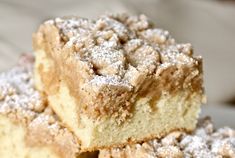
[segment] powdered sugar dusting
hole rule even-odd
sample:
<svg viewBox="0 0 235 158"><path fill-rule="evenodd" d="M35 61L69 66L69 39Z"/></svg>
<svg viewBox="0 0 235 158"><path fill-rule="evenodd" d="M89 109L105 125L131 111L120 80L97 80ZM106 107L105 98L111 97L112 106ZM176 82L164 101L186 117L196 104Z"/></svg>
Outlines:
<svg viewBox="0 0 235 158"><path fill-rule="evenodd" d="M136 67L138 71L145 73L149 75L153 75L157 67L162 68L158 65L168 66L175 64L192 64L195 60L192 55L189 45L183 44L177 44L168 31L158 28L154 28L152 24L145 15L135 16L130 16L126 14L110 14L108 15L104 15L95 20L91 20L74 16L71 17L57 18L52 22L46 22L45 24L55 25L60 31L62 39L65 41L65 47L75 47L76 54L80 57L76 59L88 62L94 66L90 67L99 75L106 77L114 75L120 76L122 80L125 80L124 76L127 72L129 67L132 66Z"/></svg>
<svg viewBox="0 0 235 158"><path fill-rule="evenodd" d="M0 76L0 94L1 98L0 103L0 113L6 115L7 115L13 119L17 119L22 121L26 124L30 122L41 113L45 110L46 106L45 98L43 98L41 94L34 88L33 73L33 63L29 62L25 62L22 66L22 64L18 66L13 67L12 69L6 72L1 73Z"/></svg>
<svg viewBox="0 0 235 158"><path fill-rule="evenodd" d="M115 76L115 75L113 76L104 77L102 76L95 76L94 79L93 79L88 83L95 86L93 87L99 87L106 84L116 86L120 86L120 85L127 88L127 89L131 89L133 87L126 82L123 82L119 76Z"/></svg>
<svg viewBox="0 0 235 158"><path fill-rule="evenodd" d="M18 118L26 118L30 120L34 118L36 116L37 112L41 112L44 106L43 101L40 96L39 92L35 91L33 85L32 68L32 64L26 64L25 66L21 66L15 67L9 71L0 74L0 94L1 98L0 105L0 113L7 114L8 114L13 117Z"/></svg>

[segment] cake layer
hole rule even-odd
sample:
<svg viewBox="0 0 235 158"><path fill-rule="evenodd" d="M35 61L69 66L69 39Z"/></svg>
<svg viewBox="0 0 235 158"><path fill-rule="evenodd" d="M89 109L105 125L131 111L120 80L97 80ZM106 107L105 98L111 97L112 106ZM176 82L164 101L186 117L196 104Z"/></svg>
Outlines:
<svg viewBox="0 0 235 158"><path fill-rule="evenodd" d="M57 18L54 20L50 20L41 25L38 31L33 38L33 43L36 56L35 72L36 80L36 87L48 96L50 105L69 129L71 129L81 141L81 149L85 151L104 147L117 146L132 142L142 141L151 137L159 137L166 134L170 131L179 129L191 131L195 126L197 117L203 97L202 78L202 61L200 57L193 57L191 44L177 44L168 32L154 27L145 16L109 15L105 15L95 21L77 17ZM182 123L172 125L176 122L171 118L175 118ZM186 117L188 112L193 114L192 117ZM88 135L85 137L81 136L84 131ZM154 130L150 130L150 125L154 126ZM139 116L144 120L138 122ZM165 119L167 124L162 128ZM140 116L143 110L145 115ZM169 117L170 112L173 116Z"/></svg>
<svg viewBox="0 0 235 158"><path fill-rule="evenodd" d="M81 153L80 148L79 140L66 128L63 125L59 120L50 107L47 107L47 102L44 97L37 92L34 88L34 82L32 78L33 63L28 62L33 60L33 58L29 56L25 56L20 59L19 65L8 71L0 74L0 146L0 152L1 158L45 158L81 158L94 156L94 153Z"/></svg>
<svg viewBox="0 0 235 158"><path fill-rule="evenodd" d="M70 97L67 88L61 85L61 90L59 94L50 96L48 97L49 102L58 114L64 114L62 115L57 115L63 119L64 123L67 124L69 129L73 129L74 133L79 137L83 144L82 148L92 150L114 146L121 146L124 144L138 142L143 140L147 140L153 138L159 138L163 136L172 131L178 130L183 131L192 131L195 127L197 120L199 112L200 106L201 96L196 93L192 94L186 91L184 92L180 92L175 96L168 95L162 96L156 104L150 105L149 102L149 98L139 99L132 110L132 117L128 120L119 125L115 118L109 117L98 120L91 119L86 115L72 115L74 110L76 110L75 98ZM68 105L71 108L67 108Z"/></svg>
<svg viewBox="0 0 235 158"><path fill-rule="evenodd" d="M231 158L235 157L235 130L227 127L222 128L215 130L211 121L208 117L200 120L196 129L192 134L188 134L183 132L176 131L169 134L161 139L154 139L140 144L128 145L122 148L114 148L106 150L101 150L98 158L167 158L165 157L176 158L190 157L197 158L220 158L224 157Z"/></svg>

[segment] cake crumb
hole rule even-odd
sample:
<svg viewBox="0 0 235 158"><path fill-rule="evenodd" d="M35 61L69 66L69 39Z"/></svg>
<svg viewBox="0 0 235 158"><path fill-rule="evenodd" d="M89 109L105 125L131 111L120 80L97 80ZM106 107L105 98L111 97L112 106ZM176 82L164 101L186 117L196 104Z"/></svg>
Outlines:
<svg viewBox="0 0 235 158"><path fill-rule="evenodd" d="M161 157L180 158L186 157L187 158L193 157L196 158L220 158L224 157L233 158L235 157L235 130L228 127L220 128L216 130L213 126L213 124L210 118L206 117L207 118L200 119L196 129L193 133L189 134L184 132L176 131L169 134L161 139L155 139L145 142L141 144L137 144L129 145L123 148L113 148L109 150L101 150L99 158L119 158L123 157L128 158L142 158L146 157L151 158Z"/></svg>

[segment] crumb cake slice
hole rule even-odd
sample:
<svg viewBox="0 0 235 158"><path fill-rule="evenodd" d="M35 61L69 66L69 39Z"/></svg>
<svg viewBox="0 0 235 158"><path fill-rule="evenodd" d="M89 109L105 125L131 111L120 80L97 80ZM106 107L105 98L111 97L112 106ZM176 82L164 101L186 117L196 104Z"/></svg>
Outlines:
<svg viewBox="0 0 235 158"><path fill-rule="evenodd" d="M180 131L173 132L161 139L155 139L139 144L128 145L123 148L114 148L100 151L99 158L226 158L235 158L235 130L228 127L226 127L215 130L211 121L208 117L200 120L196 129L192 134L188 134L184 132L178 132Z"/></svg>
<svg viewBox="0 0 235 158"><path fill-rule="evenodd" d="M201 104L204 98L202 83L202 61L201 57L194 57L192 48L190 44L177 44L167 31L158 28L154 28L152 23L143 15L137 16L130 16L123 14L117 15L106 15L102 16L96 20L90 20L78 17L65 17L47 21L41 25L38 31L33 36L33 45L36 57L35 72L36 88L48 95L49 105L51 106L68 128L72 130L81 141L81 150L92 150L104 147L120 146L129 143L138 142L157 137L161 137L172 131L179 130L191 131L195 128Z"/></svg>
<svg viewBox="0 0 235 158"><path fill-rule="evenodd" d="M45 101L42 96L38 92L34 90L32 76L32 64L29 65L24 63L25 66L19 66L15 67L9 71L0 74L0 157L3 158L81 158L92 157L92 154L81 154L78 139L67 129L59 122L57 117L49 107L46 107ZM29 61L29 57L21 58L21 63Z"/></svg>

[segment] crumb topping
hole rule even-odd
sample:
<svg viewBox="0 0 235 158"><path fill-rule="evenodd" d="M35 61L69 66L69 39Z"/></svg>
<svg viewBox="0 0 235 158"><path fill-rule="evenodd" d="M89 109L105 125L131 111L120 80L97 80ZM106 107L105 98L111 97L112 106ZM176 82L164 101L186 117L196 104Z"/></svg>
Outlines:
<svg viewBox="0 0 235 158"><path fill-rule="evenodd" d="M57 18L46 22L42 24L34 39L34 47L35 51L43 49L47 57L54 62L48 72L38 69L39 75L44 79L43 83L46 90L45 91L48 95L56 93L55 87L59 87L60 81L66 82L66 84L69 88L71 96L75 98L80 107L78 113L84 113L91 117L97 118L104 115L115 116L123 116L127 117L131 116L130 111L136 100L142 97L149 97L152 103L155 103L154 99L161 98L154 95L160 95L164 91L168 92L172 94L178 90L184 89L188 89L193 92L203 94L202 81L202 63L201 58L193 57L193 50L190 44L177 44L168 31L155 27L145 15L134 16L130 16L126 14L112 14L101 16L95 20L91 20L74 16L70 17ZM119 120L125 121L126 118L119 117ZM39 67L43 68L43 63Z"/></svg>
<svg viewBox="0 0 235 158"><path fill-rule="evenodd" d="M18 66L6 72L1 73L0 76L0 94L1 98L0 103L0 113L10 115L10 117L18 118L23 120L26 121L25 124L29 122L37 116L37 113L42 112L42 111L45 107L44 101L41 97L39 92L35 91L33 83L32 70L32 64L29 64L29 63L24 66Z"/></svg>
<svg viewBox="0 0 235 158"><path fill-rule="evenodd" d="M228 127L221 128L217 130L215 130L211 121L208 117L200 120L196 129L193 134L189 134L182 132L177 131L169 134L163 138L158 140L159 139L154 139L150 141L141 144L129 145L123 148L114 148L109 150L105 150L101 151L100 158L110 158L108 157L117 158L133 158L139 158L146 157L150 158L161 157L169 157L173 158L190 157L200 158L205 157L212 158L216 157L220 158L224 157L228 157L230 158L235 157L235 130Z"/></svg>
<svg viewBox="0 0 235 158"><path fill-rule="evenodd" d="M188 64L195 62L194 58L192 56L192 48L190 44L177 44L168 31L158 28L154 28L152 24L147 17L143 15L137 16L129 16L125 14L119 14L113 15L111 14L102 16L96 20L89 20L84 18L74 17L57 18L46 22L54 25L59 28L62 37L65 43L64 43L66 47L74 46L76 55L77 55L79 60L84 60L92 64L94 75L98 75L107 77L112 76L120 76L123 80L124 74L126 74L130 66L136 67L138 71L147 73L149 75L153 75L158 66L164 63L170 63L175 64L178 62Z"/></svg>

